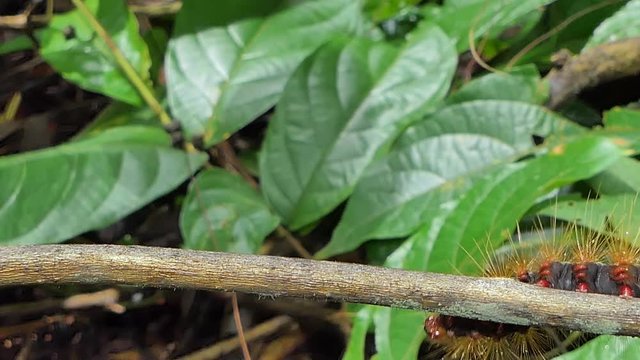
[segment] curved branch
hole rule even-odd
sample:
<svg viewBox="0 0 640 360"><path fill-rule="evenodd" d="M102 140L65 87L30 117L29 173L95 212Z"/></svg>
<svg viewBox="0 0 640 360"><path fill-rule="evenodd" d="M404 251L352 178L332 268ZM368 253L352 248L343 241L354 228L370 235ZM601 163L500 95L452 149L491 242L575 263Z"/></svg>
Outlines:
<svg viewBox="0 0 640 360"><path fill-rule="evenodd" d="M594 333L619 334L640 336L640 299L625 299L613 296L553 290L524 284L511 279L483 278L408 271L364 265L279 257L247 255L152 247L105 245L43 245L35 246L0 247L0 286L35 284L123 284L127 285L245 292L269 297L286 296L370 304L431 311L451 315L524 325L548 325Z"/></svg>

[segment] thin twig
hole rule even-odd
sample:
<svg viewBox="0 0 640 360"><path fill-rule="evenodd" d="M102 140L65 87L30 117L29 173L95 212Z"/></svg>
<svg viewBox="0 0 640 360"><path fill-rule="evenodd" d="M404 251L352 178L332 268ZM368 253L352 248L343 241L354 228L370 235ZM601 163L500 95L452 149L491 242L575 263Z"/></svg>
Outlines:
<svg viewBox="0 0 640 360"><path fill-rule="evenodd" d="M240 314L238 303L237 294L234 292L231 300L232 304L234 321L238 334L238 339L240 343L244 360L251 360L251 356L245 336L241 319Z"/></svg>
<svg viewBox="0 0 640 360"><path fill-rule="evenodd" d="M179 358L179 360L208 360L215 359L236 349L236 348L242 344L238 336L230 339L219 342L209 347L202 349L183 357ZM246 332L246 341L254 341L272 334L287 326L292 325L292 319L287 316L278 316L254 327Z"/></svg>
<svg viewBox="0 0 640 360"><path fill-rule="evenodd" d="M37 329L45 327L54 323L65 322L70 324L74 322L75 318L71 315L55 315L51 316L45 316L41 319L27 322L16 325L0 327L0 338L6 338L12 336L31 333Z"/></svg>
<svg viewBox="0 0 640 360"><path fill-rule="evenodd" d="M259 188L258 187L258 183L256 181L238 158L232 146L228 141L224 141L217 145L222 159L223 160L225 169L234 172L238 174L255 189Z"/></svg>
<svg viewBox="0 0 640 360"><path fill-rule="evenodd" d="M0 16L0 28L22 29L26 29L29 25L29 18L34 8L34 4L30 2L27 5L24 11L17 15Z"/></svg>
<svg viewBox="0 0 640 360"><path fill-rule="evenodd" d="M571 346L580 339L584 337L584 334L579 331L573 331L565 338L561 341L556 341L557 346L553 349L545 353L543 357L545 359L551 359L569 351ZM556 338L558 337L558 333L549 329L549 335Z"/></svg>
<svg viewBox="0 0 640 360"><path fill-rule="evenodd" d="M129 7L134 13L148 16L153 17L171 15L176 14L180 10L182 6L182 2L178 0L171 0L153 1L151 2L142 0L144 1L129 1Z"/></svg>
<svg viewBox="0 0 640 360"><path fill-rule="evenodd" d="M0 317L13 316L21 316L36 313L44 312L59 309L62 305L64 299L52 299L50 298L42 300L30 302L26 302L12 303L5 305L0 306Z"/></svg>
<svg viewBox="0 0 640 360"><path fill-rule="evenodd" d="M497 73L501 73L503 72L492 67L487 63L484 60L476 48L475 39L475 30L479 20L483 17L485 12L487 8L488 2L485 2L482 9L474 19L472 24L467 34L467 38L471 56L477 64L486 70L490 72Z"/></svg>
<svg viewBox="0 0 640 360"><path fill-rule="evenodd" d="M243 292L272 297L285 296L370 304L433 311L449 315L523 325L546 325L599 334L616 334L640 336L640 299L626 299L614 296L554 290L521 283L511 279L481 278L409 271L364 265L302 259L136 246L104 245L36 245L34 246L0 247L0 286L39 284L123 284L139 286L182 288Z"/></svg>
<svg viewBox="0 0 640 360"><path fill-rule="evenodd" d="M78 309L99 306L118 314L124 313L126 308L120 304L118 302L120 295L120 290L113 288L107 289L91 293L86 293L73 295L64 300L61 307L68 310L71 309Z"/></svg>
<svg viewBox="0 0 640 360"><path fill-rule="evenodd" d="M159 118L162 124L167 126L171 124L172 122L170 117L156 98L151 90L143 80L104 28L82 0L71 0L82 15L89 23L93 29L109 48L116 62L125 74L128 79L151 109Z"/></svg>
<svg viewBox="0 0 640 360"><path fill-rule="evenodd" d="M559 32L575 21L588 14L599 9L619 2L622 0L610 0L599 3L597 3L582 10L568 17L563 21L547 32L538 37L532 41L523 48L515 55L512 58L506 65L506 69L510 69L524 56L540 44Z"/></svg>
<svg viewBox="0 0 640 360"><path fill-rule="evenodd" d="M304 258L308 259L312 259L313 255L309 252L304 247L297 238L292 235L284 226L280 225L276 228L276 234L280 237L287 241L297 254Z"/></svg>
<svg viewBox="0 0 640 360"><path fill-rule="evenodd" d="M504 73L504 72L495 68L491 66L486 62L484 60L476 48L475 43L475 31L472 27L468 33L468 40L469 44L470 52L474 61L480 66L484 69L490 72L495 73Z"/></svg>

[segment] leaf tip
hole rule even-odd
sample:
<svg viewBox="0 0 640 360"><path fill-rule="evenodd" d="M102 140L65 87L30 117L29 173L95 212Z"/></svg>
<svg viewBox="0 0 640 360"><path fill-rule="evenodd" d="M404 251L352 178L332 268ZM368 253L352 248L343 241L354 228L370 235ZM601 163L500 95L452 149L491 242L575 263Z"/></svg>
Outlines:
<svg viewBox="0 0 640 360"><path fill-rule="evenodd" d="M325 260L331 256L332 255L330 250L329 248L329 244L326 245L326 246L321 249L313 255L313 259L318 260Z"/></svg>

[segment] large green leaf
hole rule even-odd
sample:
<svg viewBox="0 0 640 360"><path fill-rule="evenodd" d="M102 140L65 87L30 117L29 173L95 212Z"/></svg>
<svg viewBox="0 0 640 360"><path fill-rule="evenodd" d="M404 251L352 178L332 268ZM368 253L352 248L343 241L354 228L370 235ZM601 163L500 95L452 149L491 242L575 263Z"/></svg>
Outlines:
<svg viewBox="0 0 640 360"><path fill-rule="evenodd" d="M474 40L491 31L496 34L529 13L536 11L541 11L543 6L555 0L459 0L457 1L447 1L442 7L429 6L424 8L425 21L431 21L437 24L451 37L456 41L458 51L463 52L469 48L468 34L473 30Z"/></svg>
<svg viewBox="0 0 640 360"><path fill-rule="evenodd" d="M215 1L205 0L186 1L177 18L175 28L166 57L166 71L169 100L173 115L180 121L187 136L204 135L207 145L219 142L251 121L274 105L280 96L286 80L303 59L319 46L336 35L353 33L360 24L359 2L348 0L323 0L307 1L269 16L264 16L265 8L261 1L243 0L238 5L238 0ZM221 18L220 11L228 8L242 10L249 14L234 14Z"/></svg>
<svg viewBox="0 0 640 360"><path fill-rule="evenodd" d="M377 151L394 136L401 127L439 102L447 91L456 63L456 56L450 40L436 27L424 26L414 31L404 45L399 48L383 43L360 39L333 41L322 48L302 64L289 81L269 127L261 157L260 170L264 194L272 205L291 228L296 229L315 221L330 211L349 196L356 182Z"/></svg>
<svg viewBox="0 0 640 360"><path fill-rule="evenodd" d="M629 193L640 193L640 162L632 158L622 158L601 173L588 180L589 184L600 193L611 195Z"/></svg>
<svg viewBox="0 0 640 360"><path fill-rule="evenodd" d="M555 188L592 176L622 157L623 151L607 139L599 137L587 137L564 145L559 145L551 150L549 154L529 161L510 164L475 181L471 188L461 196L450 212L442 209L439 214L445 214L444 221L433 220L437 215L429 218L431 224L427 239L421 240L433 244L426 259L417 260L419 264L427 263L429 271L450 272L454 271L469 274L480 271L477 264L484 262L483 252L502 243L505 231L510 232L516 223L535 202L539 198ZM481 243L483 239L494 242L488 247Z"/></svg>
<svg viewBox="0 0 640 360"><path fill-rule="evenodd" d="M610 196L606 195L602 195L595 199L569 199L551 203L538 212L541 214L551 216L571 222L575 222L581 225L600 232L607 232L612 228L623 237L629 237L629 241L640 241L637 237L637 231L640 227L640 204L638 201L638 195L635 193ZM630 234L630 237L624 234Z"/></svg>
<svg viewBox="0 0 640 360"><path fill-rule="evenodd" d="M530 103L542 104L548 96L548 89L544 86L540 80L539 73L535 66L530 65L517 68L508 73L492 73L475 79L466 84L446 99L447 104L452 104L475 100L508 100L525 102Z"/></svg>
<svg viewBox="0 0 640 360"><path fill-rule="evenodd" d="M145 126L161 128L161 124L158 120L157 116L149 107L136 107L120 102L114 101L104 108L80 133L75 136L75 140L100 133L108 129L118 127L134 125L135 126Z"/></svg>
<svg viewBox="0 0 640 360"><path fill-rule="evenodd" d="M640 130L640 110L636 109L619 107L616 107L604 113L604 121L605 125L609 128L616 128L630 130Z"/></svg>
<svg viewBox="0 0 640 360"><path fill-rule="evenodd" d="M11 245L57 243L89 230L103 227L139 208L176 187L191 175L205 160L204 155L188 155L171 147L170 139L162 130L142 127L123 127L106 131L94 137L49 149L0 158L0 205L0 244Z"/></svg>
<svg viewBox="0 0 640 360"><path fill-rule="evenodd" d="M619 144L623 145L629 149L630 154L635 154L640 153L640 111L634 109L624 108L615 108L604 113L604 128L598 128L597 131L601 135L610 137L616 140Z"/></svg>
<svg viewBox="0 0 640 360"><path fill-rule="evenodd" d="M3 40L5 41L0 42L0 55L8 54L14 52L27 50L31 49L34 45L32 40L26 35L19 35L7 40Z"/></svg>
<svg viewBox="0 0 640 360"><path fill-rule="evenodd" d="M500 164L509 163L534 151L535 145L531 135L546 136L553 133L560 133L578 130L576 126L544 108L519 102L492 100L466 102L451 106L412 126L398 139L392 152L369 167L351 197L329 244L315 256L326 257L354 249L368 239L392 238L408 235L422 224L427 213L444 203L451 193L469 185L468 177Z"/></svg>
<svg viewBox="0 0 640 360"><path fill-rule="evenodd" d="M606 335L601 335L582 346L576 350L553 359L558 360L582 360L586 359L595 360L607 360L611 359L622 360L636 360L640 351L640 338L633 337Z"/></svg>
<svg viewBox="0 0 640 360"><path fill-rule="evenodd" d="M611 165L608 169L589 180L589 184L600 193L609 194L640 193L640 162L632 158L624 158ZM617 107L604 113L604 120L605 128L601 133L609 133L613 136L617 137L619 142L626 142L633 147L636 153L640 151L640 113L637 109L623 108Z"/></svg>
<svg viewBox="0 0 640 360"><path fill-rule="evenodd" d="M365 342L367 333L372 322L372 315L376 307L372 306L364 306L358 310L353 321L348 344L342 359L345 360L365 360Z"/></svg>
<svg viewBox="0 0 640 360"><path fill-rule="evenodd" d="M245 182L241 178L219 168L213 168L199 174L191 184L183 205L180 218L180 226L184 241L184 246L191 249L244 253L256 253L267 235L275 229L279 223L278 217L272 214L261 196Z"/></svg>
<svg viewBox="0 0 640 360"><path fill-rule="evenodd" d="M142 105L142 99L116 63L111 50L90 26L88 21L78 12L78 9L64 14L54 16L49 25L38 34L41 44L40 52L43 58L66 79L88 90L98 92L133 105ZM136 18L127 8L122 0L85 0L87 5L143 80L149 81L149 70L151 63L148 48L140 35Z"/></svg>
<svg viewBox="0 0 640 360"><path fill-rule="evenodd" d="M630 0L625 6L620 9L613 15L604 21L594 30L593 34L584 47L586 49L601 44L640 36L640 0Z"/></svg>
<svg viewBox="0 0 640 360"><path fill-rule="evenodd" d="M586 137L564 145L559 145L543 156L527 161L506 165L478 178L468 190L460 193L441 206L433 203L433 208L425 218L425 225L387 259L387 266L423 271L475 273L479 272L478 264L482 264L486 256L483 252L496 247L502 242L504 232L512 230L517 221L538 198L555 188L591 176L622 156L622 150L605 138L595 137ZM384 308L377 311L374 319L376 327L376 343L379 353L386 354L385 359L402 359L405 353L417 351L416 334L422 332L424 317L422 312L409 313L405 310Z"/></svg>
<svg viewBox="0 0 640 360"><path fill-rule="evenodd" d="M424 312L401 309L381 308L377 308L374 314L374 323L376 328L375 339L377 355L380 359L391 360L413 360L417 358L419 348L425 337L425 333L423 329L425 314Z"/></svg>

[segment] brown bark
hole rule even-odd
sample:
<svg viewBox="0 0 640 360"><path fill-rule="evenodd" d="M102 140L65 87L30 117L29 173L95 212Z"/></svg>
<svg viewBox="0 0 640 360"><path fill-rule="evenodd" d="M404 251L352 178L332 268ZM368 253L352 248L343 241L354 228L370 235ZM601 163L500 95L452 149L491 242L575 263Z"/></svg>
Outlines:
<svg viewBox="0 0 640 360"><path fill-rule="evenodd" d="M631 38L624 40L600 45L586 50L578 55L568 58L561 68L552 70L546 77L550 87L550 98L547 106L554 110L578 94L585 89L593 87L599 84L629 76L640 74L640 38Z"/></svg>
<svg viewBox="0 0 640 360"><path fill-rule="evenodd" d="M53 284L120 284L172 288L185 288L243 292L271 297L286 296L370 304L439 312L444 314L524 325L548 325L594 333L611 334L640 335L640 300L547 289L521 283L511 279L482 278L408 271L363 265L303 259L210 252L150 247L107 245L44 245L34 246L0 247L0 285Z"/></svg>

